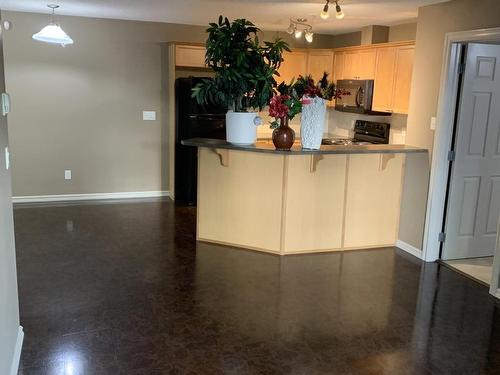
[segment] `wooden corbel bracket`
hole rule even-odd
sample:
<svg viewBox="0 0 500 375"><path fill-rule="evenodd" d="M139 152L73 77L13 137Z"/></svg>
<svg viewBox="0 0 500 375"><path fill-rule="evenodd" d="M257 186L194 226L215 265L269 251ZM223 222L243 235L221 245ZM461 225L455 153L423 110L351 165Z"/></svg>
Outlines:
<svg viewBox="0 0 500 375"><path fill-rule="evenodd" d="M314 173L317 169L317 166L320 160L324 159L324 155L320 154L311 154L310 165L310 173Z"/></svg>
<svg viewBox="0 0 500 375"><path fill-rule="evenodd" d="M225 167L228 167L229 165L229 150L227 149L222 149L212 148L211 151L218 155L220 160L220 164Z"/></svg>

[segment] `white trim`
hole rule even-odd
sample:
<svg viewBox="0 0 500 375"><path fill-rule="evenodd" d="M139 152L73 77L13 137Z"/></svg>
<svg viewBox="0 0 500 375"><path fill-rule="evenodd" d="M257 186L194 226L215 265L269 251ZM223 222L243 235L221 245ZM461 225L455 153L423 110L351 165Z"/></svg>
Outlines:
<svg viewBox="0 0 500 375"><path fill-rule="evenodd" d="M28 196L14 196L12 199L13 203L36 203L53 202L76 201L99 200L122 199L144 198L167 197L174 199L169 191L144 191L140 192L126 192L104 193L78 194L50 195Z"/></svg>
<svg viewBox="0 0 500 375"><path fill-rule="evenodd" d="M452 139L458 80L457 72L459 61L460 50L456 44L460 43L475 42L500 41L500 28L491 28L447 33L445 37L440 89L438 104L437 125L433 147L433 153L429 186L423 246L423 254L422 259L428 262L436 261L439 257L440 248L438 238L442 226L446 196L446 189L448 177L448 165L447 154L450 148Z"/></svg>
<svg viewBox="0 0 500 375"><path fill-rule="evenodd" d="M424 259L422 257L423 254L421 250L405 242L398 239L396 242L395 246L404 251L420 259Z"/></svg>
<svg viewBox="0 0 500 375"><path fill-rule="evenodd" d="M19 367L22 348L24 338L24 334L23 327L19 326L18 334L17 338L14 352L11 365L10 374L11 375L17 375L18 373Z"/></svg>

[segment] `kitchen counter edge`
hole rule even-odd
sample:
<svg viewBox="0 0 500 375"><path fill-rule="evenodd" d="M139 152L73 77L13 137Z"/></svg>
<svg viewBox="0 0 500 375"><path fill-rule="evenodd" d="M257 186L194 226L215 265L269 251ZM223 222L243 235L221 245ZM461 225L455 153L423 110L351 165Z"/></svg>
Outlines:
<svg viewBox="0 0 500 375"><path fill-rule="evenodd" d="M290 151L282 151L276 150L274 146L268 142L264 141L258 141L253 145L240 145L232 144L224 140L204 138L191 138L193 139L182 140L181 143L186 146L225 149L240 151L259 152L266 153L292 155L327 154L376 154L381 153L385 154L404 153L427 153L427 149L398 144L383 144L361 145L351 145L347 146L339 145L322 145L319 150L304 149L298 144L294 145Z"/></svg>

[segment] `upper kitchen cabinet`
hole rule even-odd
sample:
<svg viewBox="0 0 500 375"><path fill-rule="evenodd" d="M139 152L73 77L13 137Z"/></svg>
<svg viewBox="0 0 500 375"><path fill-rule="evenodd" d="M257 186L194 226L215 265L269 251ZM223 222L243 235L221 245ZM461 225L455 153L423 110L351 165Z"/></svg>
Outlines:
<svg viewBox="0 0 500 375"><path fill-rule="evenodd" d="M342 77L343 78L337 77L337 79L373 79L375 73L376 53L376 49L368 49L366 50L359 50L349 51L345 52L344 63Z"/></svg>
<svg viewBox="0 0 500 375"><path fill-rule="evenodd" d="M333 51L313 50L308 53L307 74L311 74L312 78L316 81L320 80L325 72L328 74L330 79L332 78L333 64L334 57Z"/></svg>
<svg viewBox="0 0 500 375"><path fill-rule="evenodd" d="M377 111L390 112L404 114L408 114L408 108L413 68L414 45L405 45L407 46L377 48L377 58L375 74L375 80L373 104L373 109Z"/></svg>
<svg viewBox="0 0 500 375"><path fill-rule="evenodd" d="M295 51L291 52L283 52L283 61L278 71L280 75L277 79L278 84L282 82L289 83L292 79L296 78L300 75L304 75L307 73L308 53L304 51Z"/></svg>
<svg viewBox="0 0 500 375"><path fill-rule="evenodd" d="M372 106L373 110L385 112L392 112L393 108L394 84L396 60L397 56L397 48L393 47L388 47L386 48L381 48L377 50L376 64L374 80L375 82L375 87Z"/></svg>
<svg viewBox="0 0 500 375"><path fill-rule="evenodd" d="M412 46L399 47L397 50L397 56L395 73L393 103L393 112L406 114L408 113L410 92L411 88L415 47L411 45Z"/></svg>
<svg viewBox="0 0 500 375"><path fill-rule="evenodd" d="M344 75L344 68L346 52L336 52L335 51L334 56L333 79L334 83L338 80L343 79Z"/></svg>
<svg viewBox="0 0 500 375"><path fill-rule="evenodd" d="M206 50L205 46L195 45L189 45L179 44L175 46L175 65L179 67L204 68L206 68L205 60L205 56Z"/></svg>

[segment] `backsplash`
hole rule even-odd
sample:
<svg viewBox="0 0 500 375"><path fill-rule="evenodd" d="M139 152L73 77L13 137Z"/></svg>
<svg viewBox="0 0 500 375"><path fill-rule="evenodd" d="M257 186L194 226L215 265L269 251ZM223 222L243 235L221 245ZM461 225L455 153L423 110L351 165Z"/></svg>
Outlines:
<svg viewBox="0 0 500 375"><path fill-rule="evenodd" d="M353 131L355 120L362 120L387 123L391 124L390 133L390 144L405 144L406 130L407 115L398 114L394 114L390 116L372 116L336 111L330 108L327 112L328 131L332 136L343 137L353 137Z"/></svg>
<svg viewBox="0 0 500 375"><path fill-rule="evenodd" d="M398 114L394 114L390 116L372 116L336 111L332 108L328 108L327 113L327 120L326 118L324 133L330 136L335 137L349 138L353 136L354 123L357 119L378 122L383 122L391 124L390 135L390 144L405 144L406 131L407 115ZM273 130L269 128L269 123L272 119L267 112L261 112L260 115L264 121L263 125L258 127L258 138L271 138ZM296 131L296 137L300 137L300 114L290 122L290 126Z"/></svg>

